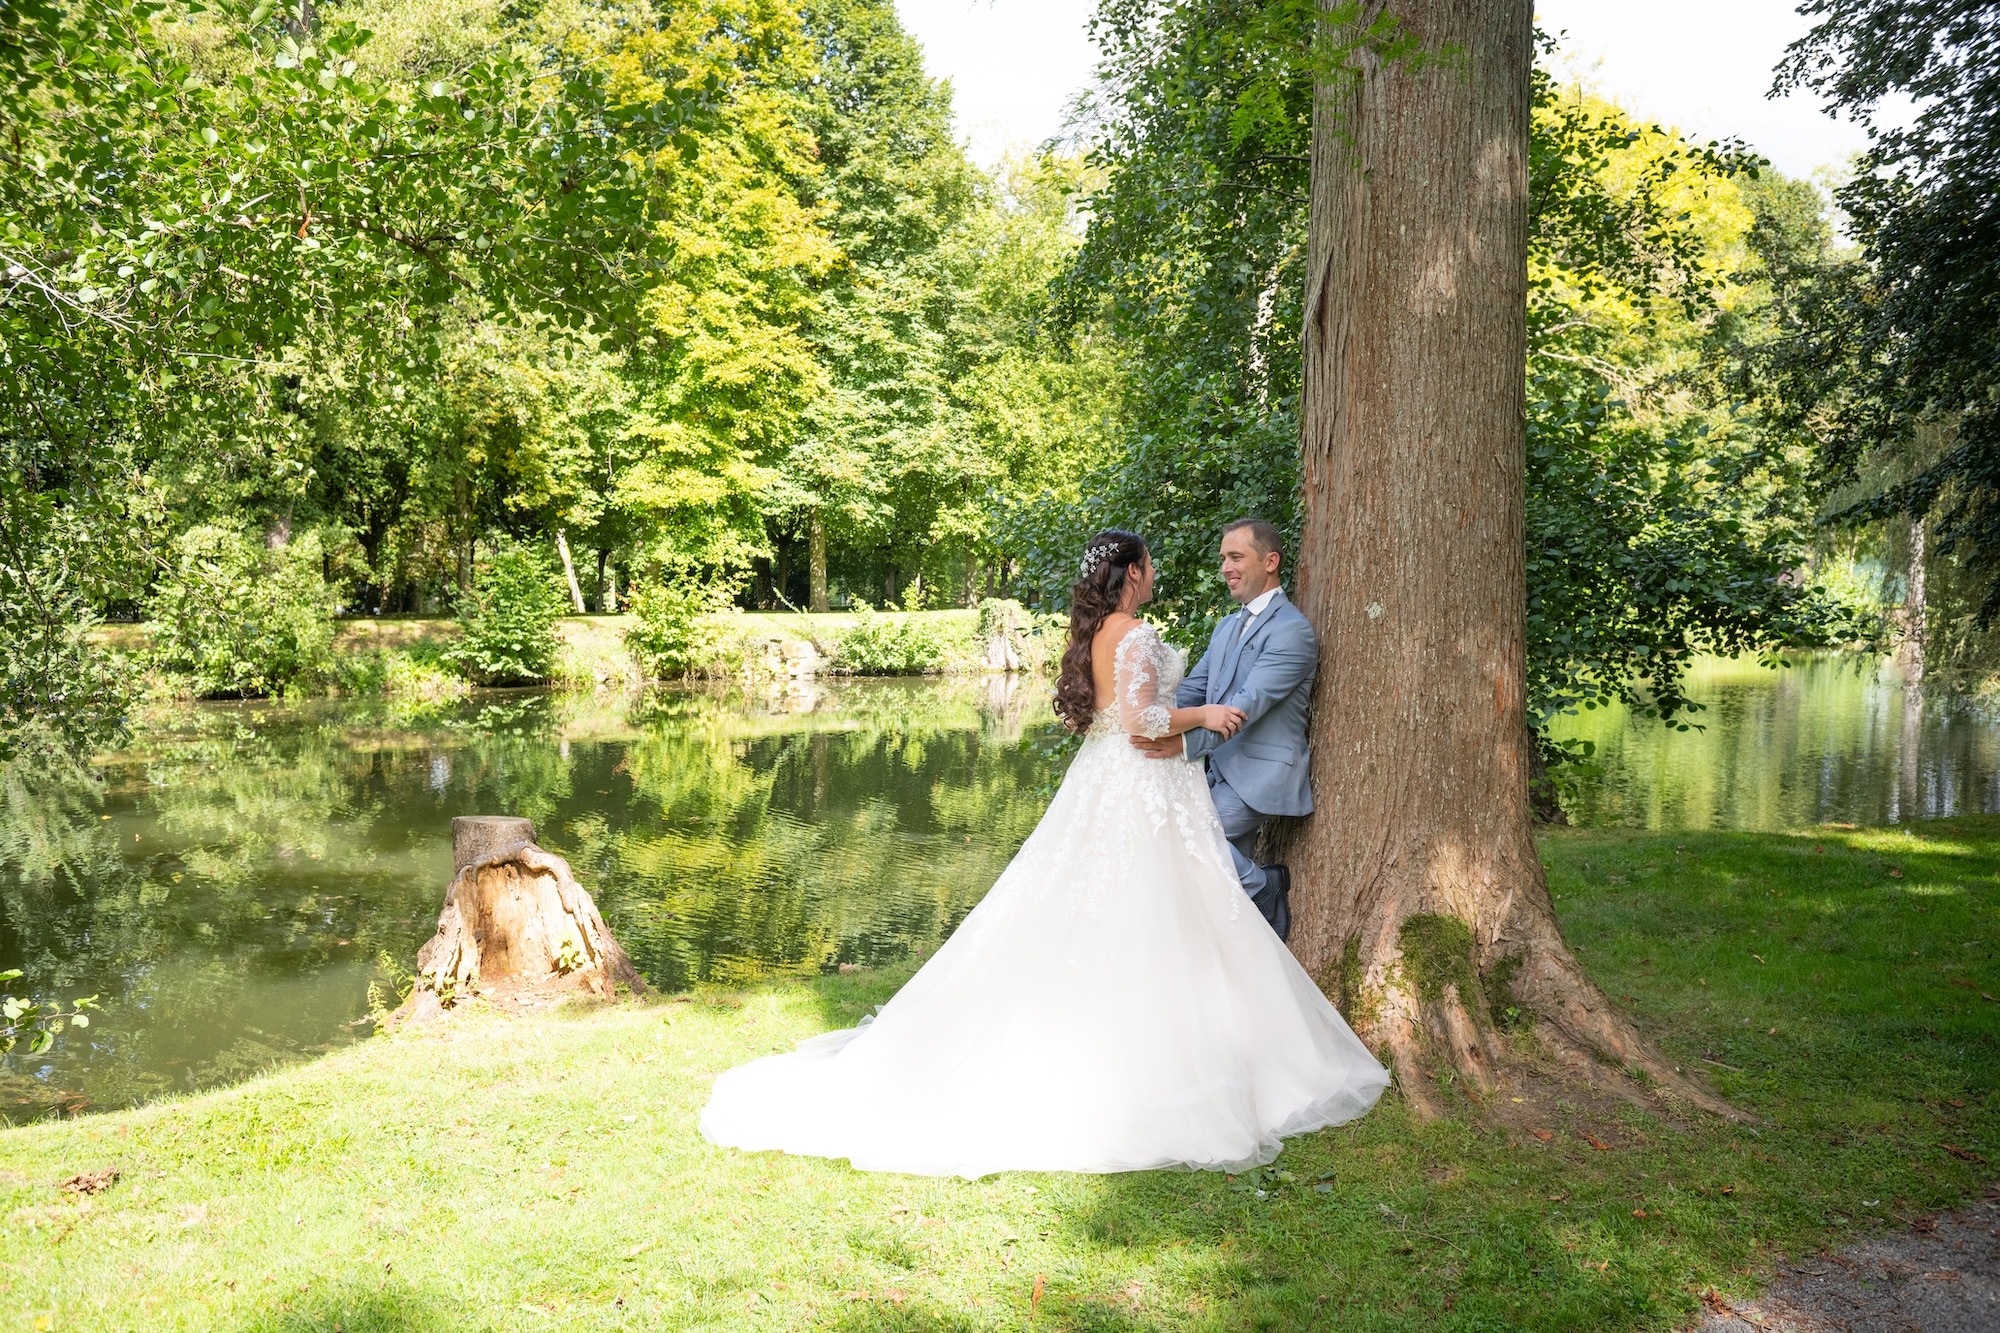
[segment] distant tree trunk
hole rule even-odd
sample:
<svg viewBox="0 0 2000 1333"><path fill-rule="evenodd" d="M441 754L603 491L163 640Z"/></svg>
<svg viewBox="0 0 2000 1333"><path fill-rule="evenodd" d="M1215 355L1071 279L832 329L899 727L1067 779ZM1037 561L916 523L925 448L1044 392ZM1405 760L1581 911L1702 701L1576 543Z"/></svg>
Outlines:
<svg viewBox="0 0 2000 1333"><path fill-rule="evenodd" d="M1314 126L1302 424L1304 526L1296 580L1297 603L1317 628L1323 652L1312 725L1316 813L1292 840L1288 854L1299 890L1292 948L1393 1066L1403 1093L1420 1115L1441 1114L1440 1084L1454 1072L1475 1099L1496 1091L1517 1072L1495 1020L1509 1006L1527 1016L1575 1076L1641 1101L1646 1094L1620 1071L1641 1068L1666 1088L1724 1115L1732 1111L1660 1056L1584 974L1562 938L1532 836L1525 709L1524 404L1531 0L1408 0L1396 13L1437 60L1422 68L1358 55L1359 76L1321 87Z"/></svg>
<svg viewBox="0 0 2000 1333"><path fill-rule="evenodd" d="M1921 686L1926 670L1925 638L1927 629L1926 576L1925 570L1927 551L1925 520L1918 516L1911 523L1909 538L1909 557L1904 608L1904 673L1906 688Z"/></svg>
<svg viewBox="0 0 2000 1333"><path fill-rule="evenodd" d="M609 550L605 548L597 548L596 553L596 576L594 590L600 613L611 614L613 609L606 595L606 572Z"/></svg>
<svg viewBox="0 0 2000 1333"><path fill-rule="evenodd" d="M812 512L809 522L809 611L816 613L828 612L826 536L824 521L819 509Z"/></svg>
<svg viewBox="0 0 2000 1333"><path fill-rule="evenodd" d="M565 532L559 529L556 533L556 543L563 567L575 611L579 615L585 614L587 609L577 576Z"/></svg>

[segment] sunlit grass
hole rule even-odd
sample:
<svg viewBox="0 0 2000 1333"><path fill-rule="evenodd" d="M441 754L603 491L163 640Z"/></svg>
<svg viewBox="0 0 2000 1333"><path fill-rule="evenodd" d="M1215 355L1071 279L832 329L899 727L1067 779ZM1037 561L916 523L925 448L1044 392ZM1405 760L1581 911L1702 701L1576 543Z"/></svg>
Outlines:
<svg viewBox="0 0 2000 1333"><path fill-rule="evenodd" d="M859 1329L1607 1329L1672 1327L1706 1285L1745 1291L1770 1255L1828 1245L1959 1200L1992 1176L1999 1135L2000 978L1992 958L2000 936L2000 819L1966 819L1906 830L1814 830L1792 835L1559 832L1543 842L1565 924L1594 974L1679 1059L1762 1122L1741 1128L1550 1104L1522 1131L1468 1119L1416 1126L1392 1099L1358 1125L1294 1141L1275 1170L1232 1181L1213 1175L1005 1176L974 1183L859 1174L835 1163L718 1151L694 1127L715 1072L857 1015L892 991L900 973L835 977L533 1020L471 1015L439 1030L379 1040L220 1094L0 1134L0 1328L421 1330L738 1328ZM70 1173L108 1166L123 1173L109 1193L84 1200L55 1188Z"/></svg>

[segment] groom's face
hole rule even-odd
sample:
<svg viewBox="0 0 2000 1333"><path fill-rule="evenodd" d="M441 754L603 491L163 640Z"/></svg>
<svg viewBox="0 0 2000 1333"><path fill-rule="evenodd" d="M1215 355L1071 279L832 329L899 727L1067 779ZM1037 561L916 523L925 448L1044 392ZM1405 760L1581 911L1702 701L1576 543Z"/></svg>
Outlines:
<svg viewBox="0 0 2000 1333"><path fill-rule="evenodd" d="M1220 550L1221 575L1233 598L1239 605L1247 603L1279 582L1280 553L1261 551L1248 528L1230 530L1222 538Z"/></svg>

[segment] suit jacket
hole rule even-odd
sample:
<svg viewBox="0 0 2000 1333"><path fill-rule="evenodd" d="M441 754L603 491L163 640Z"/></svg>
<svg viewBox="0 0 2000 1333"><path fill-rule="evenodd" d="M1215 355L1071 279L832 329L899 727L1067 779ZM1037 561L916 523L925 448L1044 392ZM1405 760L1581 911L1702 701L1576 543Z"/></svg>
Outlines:
<svg viewBox="0 0 2000 1333"><path fill-rule="evenodd" d="M1246 611L1240 609L1217 624L1208 649L1176 690L1176 707L1223 704L1243 710L1245 725L1226 742L1216 732L1197 728L1184 733L1185 754L1191 759L1206 757L1212 770L1220 773L1252 809L1270 815L1305 815L1313 810L1309 781L1308 702L1317 664L1317 639L1308 621L1280 590L1238 643Z"/></svg>

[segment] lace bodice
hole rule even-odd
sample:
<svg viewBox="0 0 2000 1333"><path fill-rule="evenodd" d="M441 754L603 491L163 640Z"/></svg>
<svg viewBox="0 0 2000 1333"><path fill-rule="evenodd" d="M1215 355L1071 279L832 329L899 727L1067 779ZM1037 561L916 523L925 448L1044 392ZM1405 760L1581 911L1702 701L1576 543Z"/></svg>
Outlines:
<svg viewBox="0 0 2000 1333"><path fill-rule="evenodd" d="M1173 697L1186 669L1179 653L1163 641L1154 626L1142 621L1126 632L1114 649L1114 702L1097 712L1087 735L1095 736L1113 733L1158 737L1168 734Z"/></svg>

